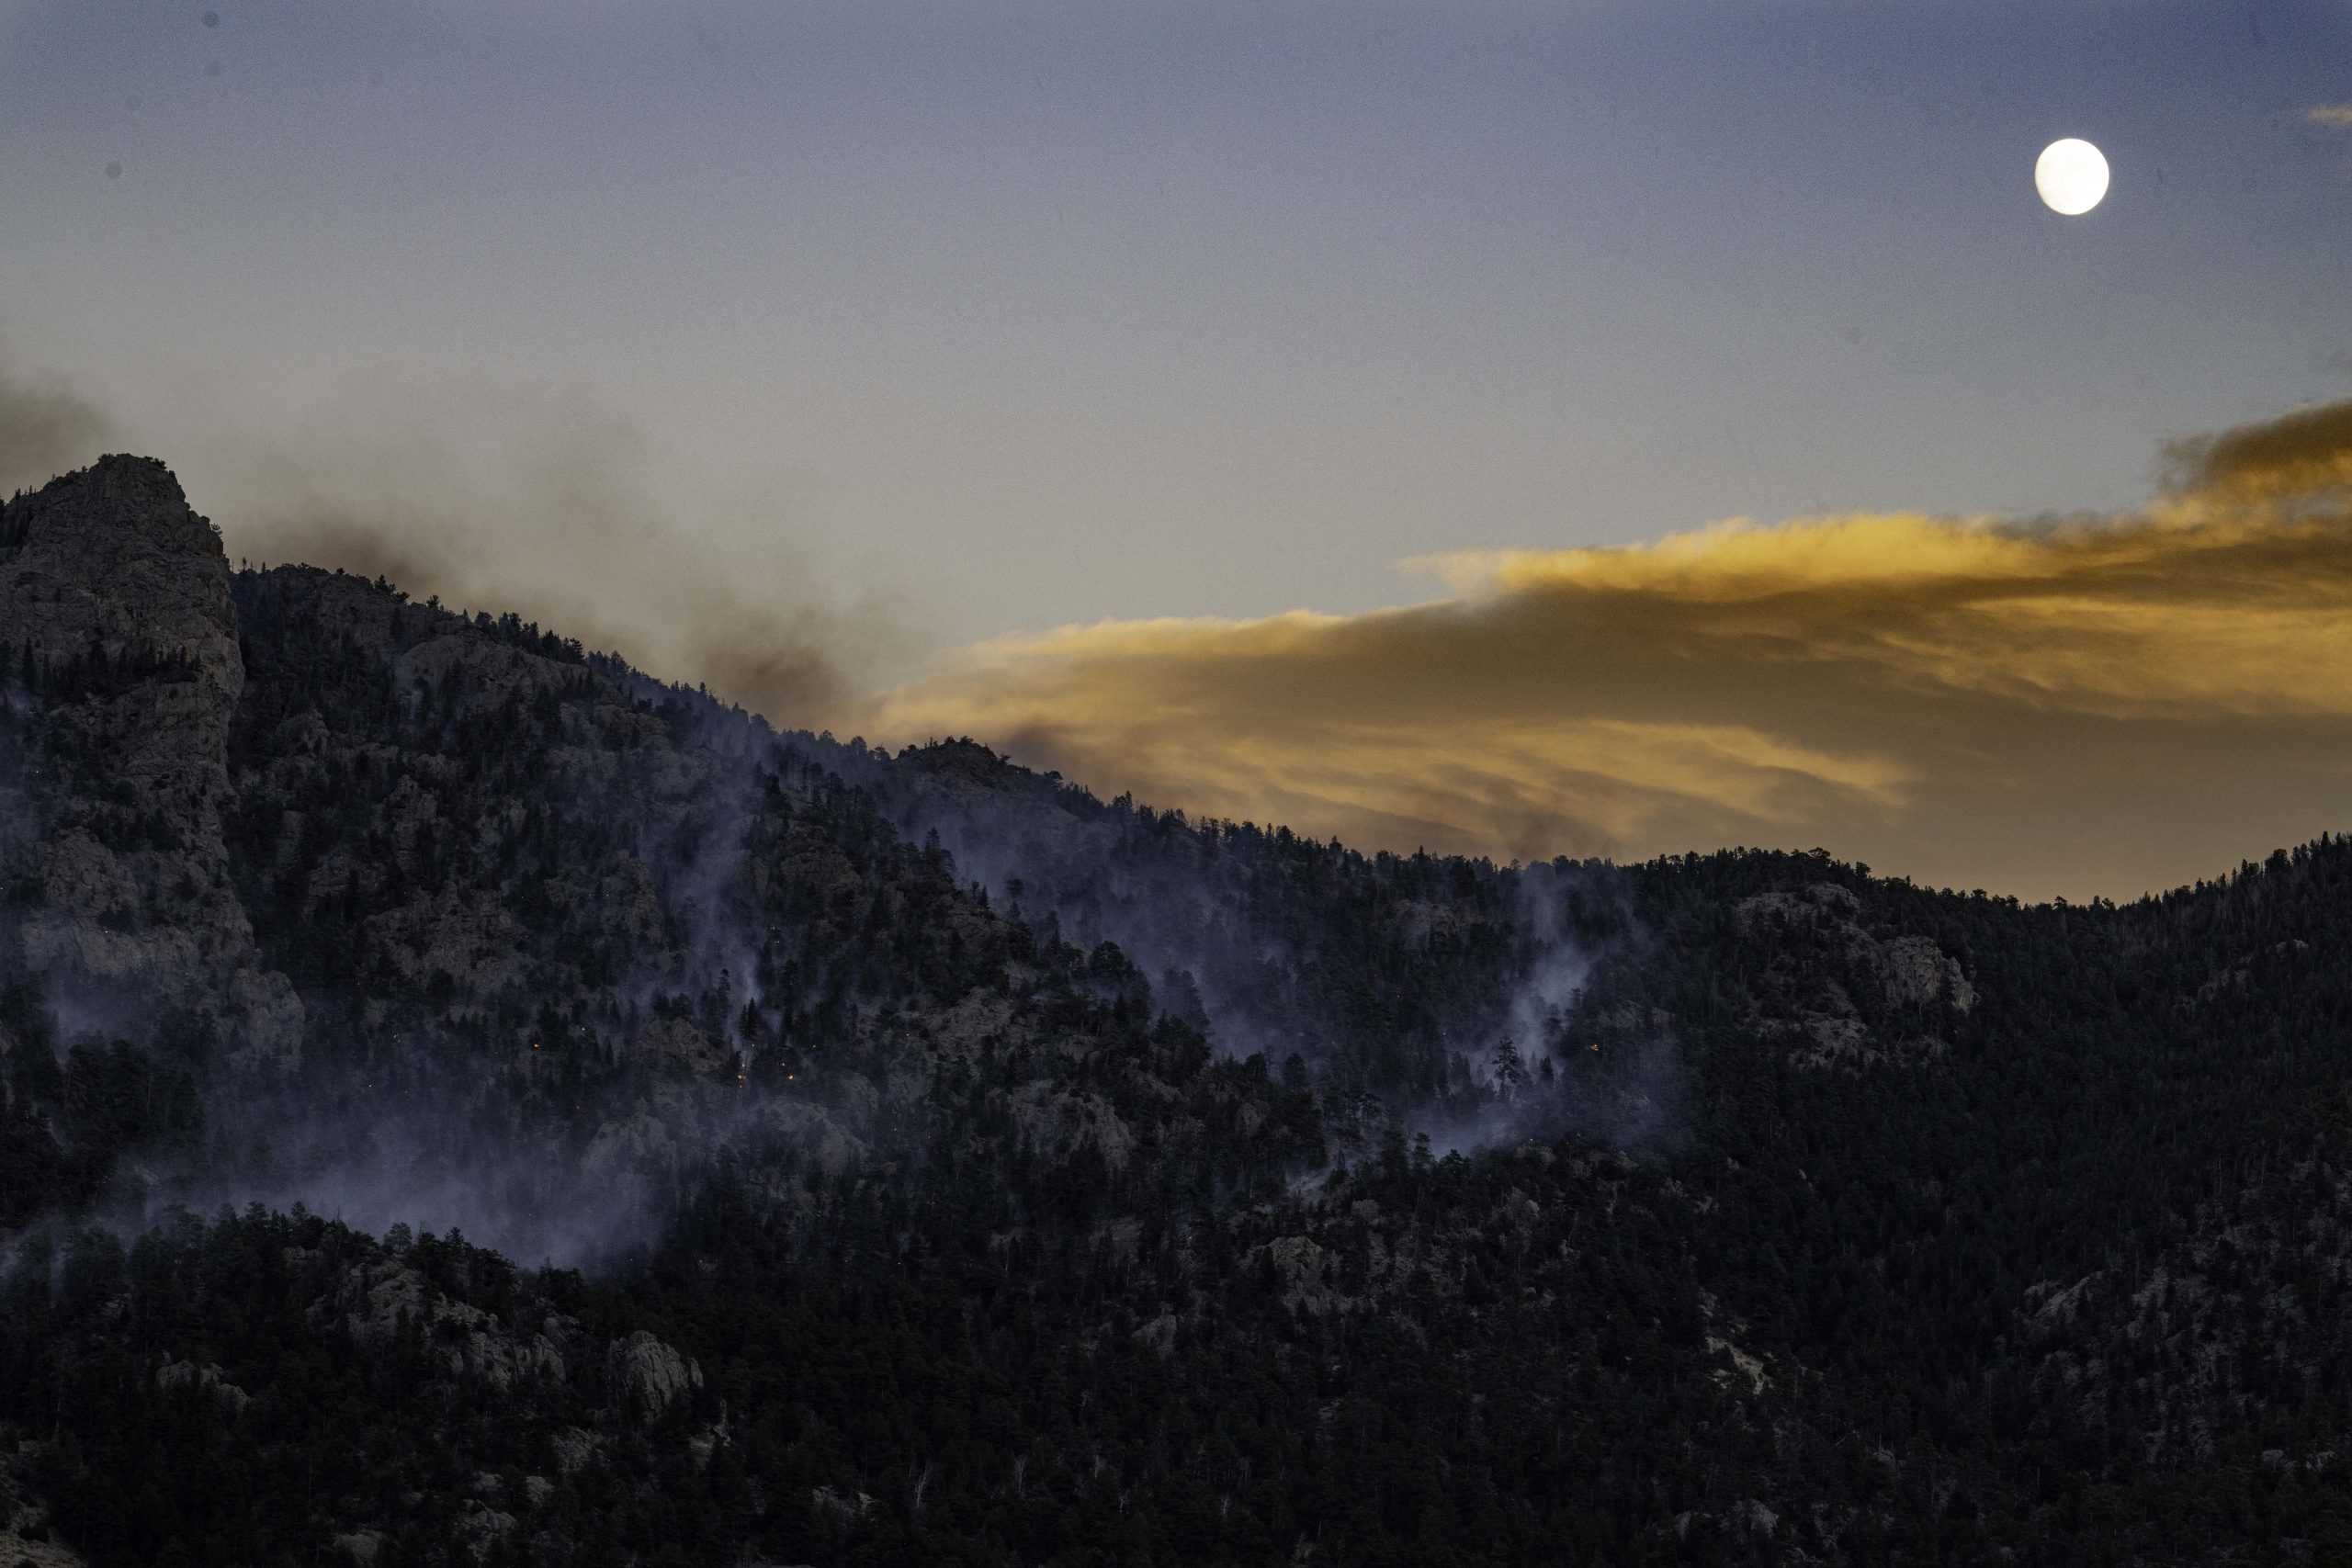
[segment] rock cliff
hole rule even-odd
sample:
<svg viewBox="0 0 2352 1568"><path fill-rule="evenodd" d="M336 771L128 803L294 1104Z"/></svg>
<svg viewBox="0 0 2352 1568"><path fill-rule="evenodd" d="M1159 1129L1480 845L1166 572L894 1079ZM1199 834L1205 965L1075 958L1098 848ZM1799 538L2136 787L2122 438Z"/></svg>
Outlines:
<svg viewBox="0 0 2352 1568"><path fill-rule="evenodd" d="M29 965L49 974L62 1003L91 1028L140 1035L174 1007L211 1017L232 1060L249 1066L290 1063L300 1053L303 1011L287 979L261 965L251 924L232 888L221 825L231 795L224 748L244 681L224 551L216 529L190 508L170 469L153 459L113 456L0 508L0 636L12 702L38 694L52 719L42 742L14 758L8 886L12 914Z"/></svg>

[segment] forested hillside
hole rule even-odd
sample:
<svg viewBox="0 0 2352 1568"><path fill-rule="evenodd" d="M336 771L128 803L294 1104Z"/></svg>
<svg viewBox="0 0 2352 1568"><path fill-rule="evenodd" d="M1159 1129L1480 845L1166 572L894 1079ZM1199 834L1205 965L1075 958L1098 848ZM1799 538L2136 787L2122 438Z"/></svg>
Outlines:
<svg viewBox="0 0 2352 1568"><path fill-rule="evenodd" d="M2352 849L2330 836L2155 901L2073 908L1912 887L1815 852L1519 865L1378 853L1095 795L960 738L895 753L787 731L514 618L413 603L390 584L307 568L234 571L160 465L117 457L0 509L0 1555L109 1563L2157 1563L2352 1562Z"/></svg>

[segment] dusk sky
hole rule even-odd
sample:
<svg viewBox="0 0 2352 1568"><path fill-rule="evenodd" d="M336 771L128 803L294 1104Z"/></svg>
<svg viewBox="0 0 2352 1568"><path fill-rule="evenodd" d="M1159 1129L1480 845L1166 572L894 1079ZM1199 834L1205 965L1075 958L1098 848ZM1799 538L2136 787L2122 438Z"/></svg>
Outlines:
<svg viewBox="0 0 2352 1568"><path fill-rule="evenodd" d="M1824 847L1923 880L2041 897L2136 896L2352 823L2352 6L2327 4L585 4L0 0L0 368L8 383L0 489L122 448L164 457L241 556L355 566L475 607L519 609L770 713L897 742L966 730L1098 788L1385 847L1631 856L1738 842ZM2035 198L2035 154L2067 135L2098 142L2114 171L2104 203L2067 219Z"/></svg>

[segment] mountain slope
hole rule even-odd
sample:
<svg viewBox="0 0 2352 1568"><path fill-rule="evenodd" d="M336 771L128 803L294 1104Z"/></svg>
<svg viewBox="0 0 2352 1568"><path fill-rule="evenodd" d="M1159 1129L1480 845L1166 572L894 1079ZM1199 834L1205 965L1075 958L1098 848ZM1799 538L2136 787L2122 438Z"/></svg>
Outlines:
<svg viewBox="0 0 2352 1568"><path fill-rule="evenodd" d="M2035 907L1880 880L1816 851L1528 866L1377 854L1095 797L958 739L891 754L770 726L512 617L462 616L377 582L304 567L232 573L160 465L119 457L0 509L0 786L9 808L0 941L0 1226L11 1231L0 1416L24 1440L10 1483L92 1561L629 1562L2186 1562L2352 1560L2344 1306L2352 852L2333 838L2131 908Z"/></svg>

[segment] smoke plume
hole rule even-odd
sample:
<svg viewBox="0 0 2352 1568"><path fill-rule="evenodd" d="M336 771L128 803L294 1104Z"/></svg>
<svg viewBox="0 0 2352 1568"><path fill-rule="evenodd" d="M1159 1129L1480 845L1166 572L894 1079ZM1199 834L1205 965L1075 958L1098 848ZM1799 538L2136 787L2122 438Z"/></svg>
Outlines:
<svg viewBox="0 0 2352 1568"><path fill-rule="evenodd" d="M54 378L29 377L0 358L0 500L17 491L34 488L60 473L85 466L101 455L111 436L112 423L102 410Z"/></svg>

